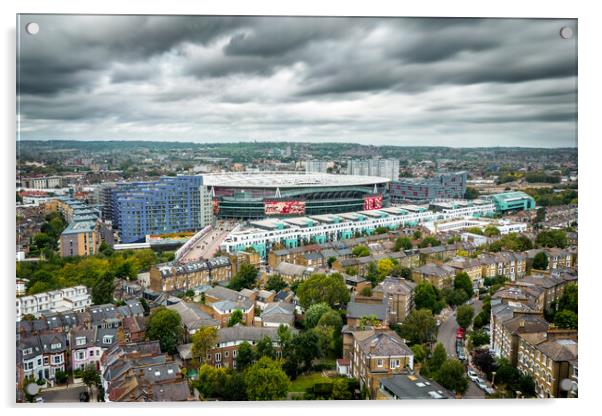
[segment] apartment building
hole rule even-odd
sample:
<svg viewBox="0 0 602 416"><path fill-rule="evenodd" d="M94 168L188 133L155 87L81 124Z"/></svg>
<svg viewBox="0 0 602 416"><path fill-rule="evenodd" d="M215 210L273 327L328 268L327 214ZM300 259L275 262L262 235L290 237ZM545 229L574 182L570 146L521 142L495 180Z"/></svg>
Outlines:
<svg viewBox="0 0 602 416"><path fill-rule="evenodd" d="M31 315L38 317L45 313L83 312L87 307L91 305L91 297L86 287L82 285L26 296L23 296L16 299L16 311L17 321L20 321L24 315Z"/></svg>

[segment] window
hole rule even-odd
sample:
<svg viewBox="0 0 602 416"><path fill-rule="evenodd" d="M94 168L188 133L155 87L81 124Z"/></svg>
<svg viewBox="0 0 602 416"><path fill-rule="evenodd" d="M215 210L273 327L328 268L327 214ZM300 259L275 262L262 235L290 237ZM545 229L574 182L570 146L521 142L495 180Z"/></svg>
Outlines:
<svg viewBox="0 0 602 416"><path fill-rule="evenodd" d="M49 357L44 357L43 361L44 363L44 365L48 365L49 363Z"/></svg>
<svg viewBox="0 0 602 416"><path fill-rule="evenodd" d="M400 366L400 359L391 359L390 362L390 367L393 368L399 368Z"/></svg>
<svg viewBox="0 0 602 416"><path fill-rule="evenodd" d="M384 363L383 359L378 359L377 362L377 366L379 367L383 367Z"/></svg>
<svg viewBox="0 0 602 416"><path fill-rule="evenodd" d="M86 338L84 337L77 337L76 340L76 345L80 346L85 344L86 342Z"/></svg>
<svg viewBox="0 0 602 416"><path fill-rule="evenodd" d="M104 336L103 337L103 344L111 344L113 340L113 336L111 335L106 335Z"/></svg>
<svg viewBox="0 0 602 416"><path fill-rule="evenodd" d="M85 357L85 351L78 351L77 355L77 359L79 360L83 360Z"/></svg>
<svg viewBox="0 0 602 416"><path fill-rule="evenodd" d="M208 354L207 356L207 360L211 360L211 354Z"/></svg>
<svg viewBox="0 0 602 416"><path fill-rule="evenodd" d="M235 359L237 356L238 350L233 350L232 355Z"/></svg>
<svg viewBox="0 0 602 416"><path fill-rule="evenodd" d="M220 362L221 360L221 353L216 353L215 356L215 360L216 362Z"/></svg>
<svg viewBox="0 0 602 416"><path fill-rule="evenodd" d="M229 352L227 351L224 352L224 357L229 357Z"/></svg>
<svg viewBox="0 0 602 416"><path fill-rule="evenodd" d="M32 348L26 348L28 349L24 349L23 352L24 355L31 354L32 352Z"/></svg>
<svg viewBox="0 0 602 416"><path fill-rule="evenodd" d="M54 364L58 364L62 362L63 360L62 361L62 356L60 355L56 355L58 356L54 356L53 359Z"/></svg>

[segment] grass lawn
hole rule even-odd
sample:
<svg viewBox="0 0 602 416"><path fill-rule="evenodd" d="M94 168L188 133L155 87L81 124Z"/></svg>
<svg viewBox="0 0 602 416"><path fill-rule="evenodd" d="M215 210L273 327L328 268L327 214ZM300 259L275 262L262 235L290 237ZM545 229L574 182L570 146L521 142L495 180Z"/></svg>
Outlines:
<svg viewBox="0 0 602 416"><path fill-rule="evenodd" d="M320 372L311 373L299 376L296 380L292 381L289 390L291 392L304 392L308 388L319 382L324 383L328 383L332 382L332 379L327 377L323 377Z"/></svg>

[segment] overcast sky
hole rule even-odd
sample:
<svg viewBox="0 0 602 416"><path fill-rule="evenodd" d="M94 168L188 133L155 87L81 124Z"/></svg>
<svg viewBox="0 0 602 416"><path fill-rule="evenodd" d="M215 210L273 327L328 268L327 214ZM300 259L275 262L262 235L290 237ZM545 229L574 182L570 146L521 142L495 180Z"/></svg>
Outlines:
<svg viewBox="0 0 602 416"><path fill-rule="evenodd" d="M577 23L573 20L359 18L89 16L25 15L20 20L18 72L20 139L135 139L216 142L251 140L282 140L406 145L576 147ZM38 35L29 35L22 29L32 20L41 26ZM575 36L567 41L558 34L563 25L572 28Z"/></svg>

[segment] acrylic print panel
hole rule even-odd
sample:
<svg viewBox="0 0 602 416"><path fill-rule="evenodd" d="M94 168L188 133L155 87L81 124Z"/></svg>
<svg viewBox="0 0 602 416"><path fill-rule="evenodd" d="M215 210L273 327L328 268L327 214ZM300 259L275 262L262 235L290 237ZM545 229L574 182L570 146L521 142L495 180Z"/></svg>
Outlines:
<svg viewBox="0 0 602 416"><path fill-rule="evenodd" d="M22 402L317 400L520 398L570 398L578 396L577 313L577 20L565 19L384 18L217 16L32 15L18 15L17 100L18 107L16 219L17 401Z"/></svg>

